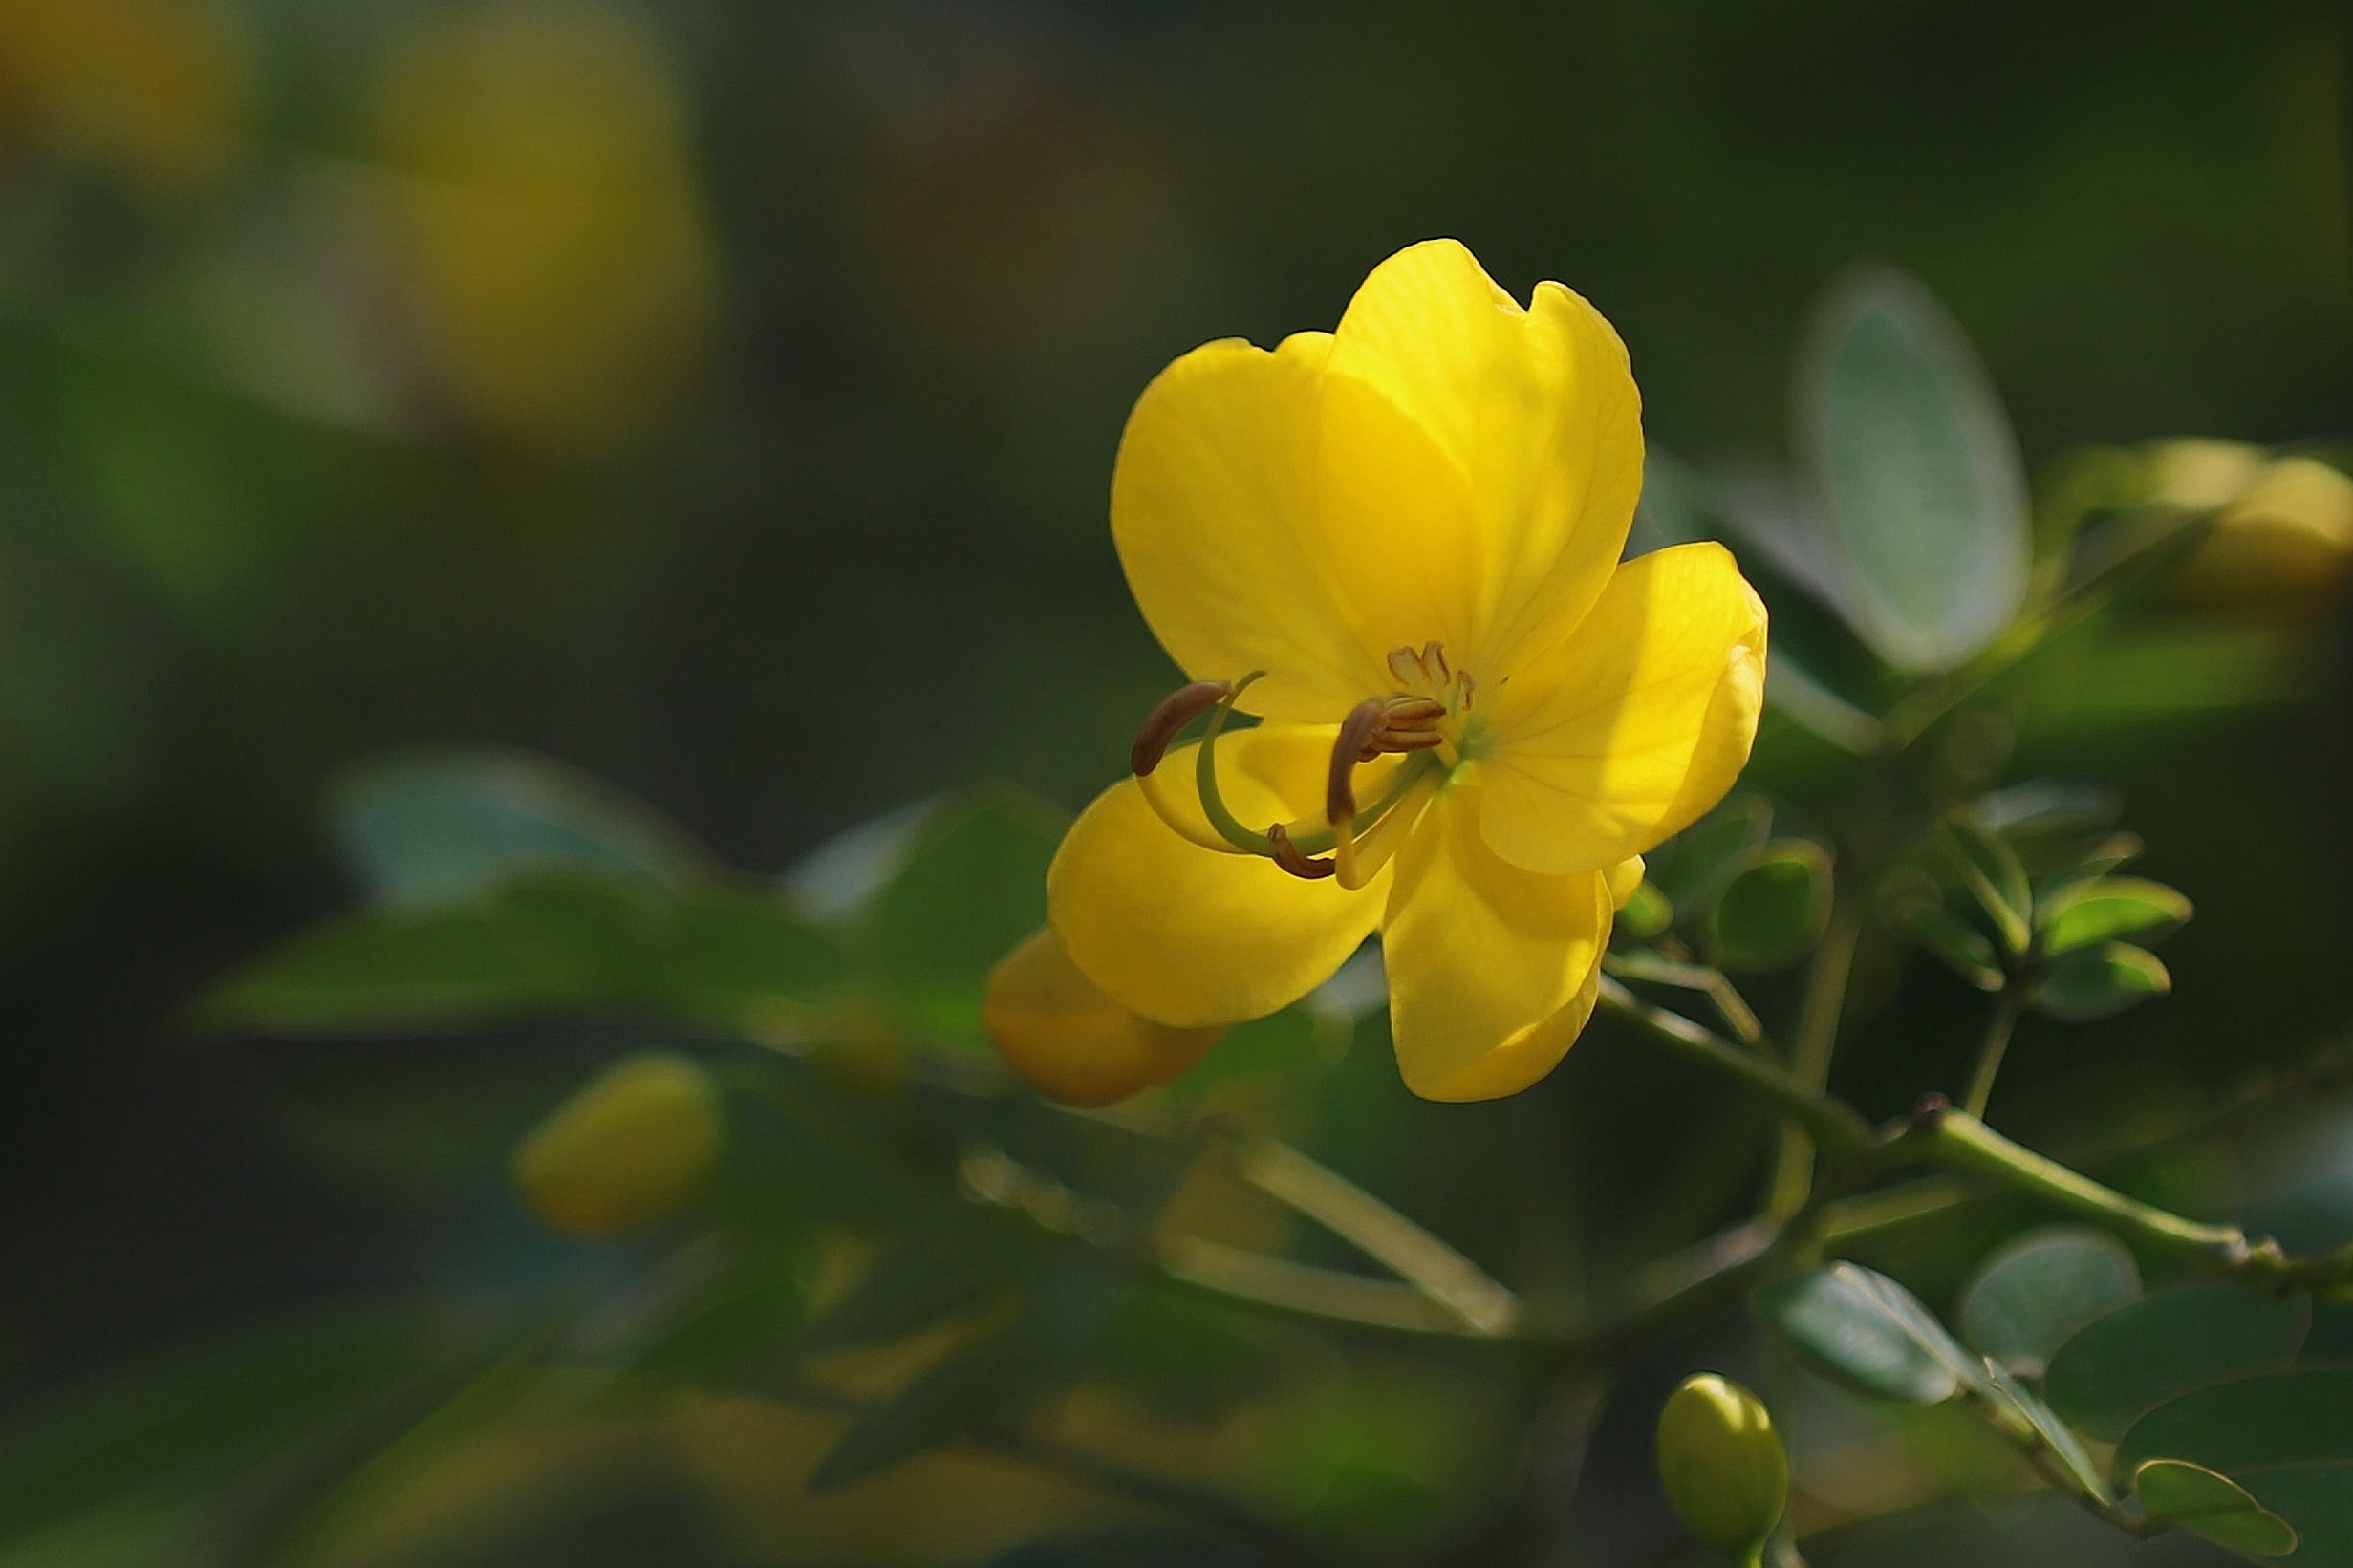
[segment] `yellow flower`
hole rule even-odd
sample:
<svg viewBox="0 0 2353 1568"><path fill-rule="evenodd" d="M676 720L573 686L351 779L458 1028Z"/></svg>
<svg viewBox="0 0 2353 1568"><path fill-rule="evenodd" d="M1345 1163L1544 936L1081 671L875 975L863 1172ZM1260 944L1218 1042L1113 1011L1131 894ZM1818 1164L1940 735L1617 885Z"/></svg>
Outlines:
<svg viewBox="0 0 2353 1568"><path fill-rule="evenodd" d="M1375 929L1382 934L1397 1058L1408 1085L1431 1099L1466 1100L1514 1093L1550 1071L1590 1015L1614 907L1640 880L1630 861L1713 806L1745 764L1762 695L1765 611L1719 545L1688 545L1619 563L1642 477L1639 404L1622 343L1586 300L1548 282L1523 310L1457 243L1412 247L1373 271L1332 333L1296 333L1270 353L1235 339L1204 345L1162 372L1135 405L1119 451L1111 504L1114 539L1139 607L1161 642L1193 680L1148 721L1130 779L1104 792L1074 824L1048 872L1049 922L1080 972L1128 1010L1176 1028L1209 1028L1274 1012L1321 983ZM1176 733L1205 711L1204 738L1171 753ZM1235 709L1264 722L1227 734Z"/></svg>

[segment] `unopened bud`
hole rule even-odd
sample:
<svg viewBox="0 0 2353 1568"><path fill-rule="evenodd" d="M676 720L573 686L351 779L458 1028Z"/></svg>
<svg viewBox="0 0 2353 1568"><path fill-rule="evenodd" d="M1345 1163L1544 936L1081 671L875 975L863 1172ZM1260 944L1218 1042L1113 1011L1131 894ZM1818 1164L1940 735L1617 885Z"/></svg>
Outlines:
<svg viewBox="0 0 2353 1568"><path fill-rule="evenodd" d="M551 1229L586 1238L612 1238L649 1229L673 1216L704 1185L716 1163L724 1133L720 1092L701 1063L679 1053L642 1052L617 1062L557 1106L526 1136L512 1158L512 1177L530 1211Z"/></svg>
<svg viewBox="0 0 2353 1568"><path fill-rule="evenodd" d="M1147 1020L1127 1010L1089 980L1049 928L1033 934L1000 961L987 978L982 1020L1003 1058L1016 1073L1047 1097L1079 1106L1105 1105L1171 1081L1195 1064L1223 1034L1223 1028L1180 1028Z"/></svg>
<svg viewBox="0 0 2353 1568"><path fill-rule="evenodd" d="M1746 1388L1713 1373L1689 1377L1668 1400L1660 1414L1657 1435L1657 1462L1664 1490L1676 1514L1695 1536L1743 1562L1753 1561L1781 1520L1786 1505L1790 1474L1786 1453L1763 1404Z"/></svg>

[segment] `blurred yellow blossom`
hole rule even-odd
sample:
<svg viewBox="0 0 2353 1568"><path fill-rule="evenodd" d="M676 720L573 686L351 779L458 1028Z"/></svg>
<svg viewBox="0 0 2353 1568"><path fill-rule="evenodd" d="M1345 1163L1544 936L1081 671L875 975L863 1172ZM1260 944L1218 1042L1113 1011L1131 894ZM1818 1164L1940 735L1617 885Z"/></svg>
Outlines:
<svg viewBox="0 0 2353 1568"><path fill-rule="evenodd" d="M715 250L672 64L657 39L627 11L583 0L494 0L431 12L391 65L383 95L381 132L389 161L404 176L404 224L426 346L450 395L485 423L532 446L582 453L647 433L671 410L707 351L717 292Z"/></svg>
<svg viewBox="0 0 2353 1568"><path fill-rule="evenodd" d="M240 39L218 9L193 0L0 0L0 133L10 140L54 140L70 149L109 161L162 185L180 185L211 178L231 162L240 137L249 85Z"/></svg>
<svg viewBox="0 0 2353 1568"><path fill-rule="evenodd" d="M1643 473L1638 397L1619 337L1587 302L1551 282L1523 309L1458 244L1444 240L1413 247L1375 268L1332 333L1299 333L1271 352L1228 339L1188 353L1153 381L1133 410L1117 459L1111 507L1114 540L1144 617L1194 682L1162 705L1138 740L1132 777L1100 796L1070 829L1048 874L1049 921L1080 972L1128 1010L1177 1028L1209 1028L1274 1012L1323 982L1375 928L1382 933L1398 1065L1415 1093L1454 1101L1514 1093L1550 1071L1590 1015L1617 894L1639 881L1620 867L1712 807L1745 764L1762 696L1765 610L1720 545L1684 545L1619 564ZM1209 728L1162 771L1171 740L1202 712ZM1237 705L1266 722L1223 736Z"/></svg>

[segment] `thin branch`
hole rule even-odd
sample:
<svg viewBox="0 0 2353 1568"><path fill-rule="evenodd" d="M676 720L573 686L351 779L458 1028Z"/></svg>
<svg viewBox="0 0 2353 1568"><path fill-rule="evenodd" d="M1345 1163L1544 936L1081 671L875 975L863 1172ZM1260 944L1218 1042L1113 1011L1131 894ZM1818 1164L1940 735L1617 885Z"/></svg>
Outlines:
<svg viewBox="0 0 2353 1568"><path fill-rule="evenodd" d="M2022 1007L2022 988L2014 977L1998 994L1976 1053L1963 1107L1972 1117L1983 1117Z"/></svg>
<svg viewBox="0 0 2353 1568"><path fill-rule="evenodd" d="M1235 1159L1243 1180L1318 1222L1389 1268L1450 1312L1473 1332L1487 1336L1508 1335L1522 1316L1520 1299L1457 1250L1354 1184L1288 1145L1260 1136L1241 1144Z"/></svg>
<svg viewBox="0 0 2353 1568"><path fill-rule="evenodd" d="M1835 912L1810 964L1792 1057L1791 1075L1799 1088L1819 1097L1826 1086L1862 923L1860 913L1850 901ZM1786 1217L1804 1204L1812 1183L1816 1139L1809 1139L1805 1130L1794 1125L1784 1128L1769 1191L1766 1212Z"/></svg>
<svg viewBox="0 0 2353 1568"><path fill-rule="evenodd" d="M1873 1138L1867 1124L1845 1103L1803 1086L1790 1074L1686 1018L1637 998L1617 981L1605 976L1600 982L1600 1005L1677 1052L1735 1078L1760 1094L1824 1149L1847 1156L1870 1148Z"/></svg>

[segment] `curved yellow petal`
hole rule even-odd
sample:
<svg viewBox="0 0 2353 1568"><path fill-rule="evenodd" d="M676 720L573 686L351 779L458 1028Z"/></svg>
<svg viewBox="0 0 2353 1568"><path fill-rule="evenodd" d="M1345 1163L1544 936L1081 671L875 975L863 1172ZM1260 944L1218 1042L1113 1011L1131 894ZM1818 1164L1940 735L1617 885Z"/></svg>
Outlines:
<svg viewBox="0 0 2353 1568"><path fill-rule="evenodd" d="M1749 755L1762 700L1766 634L1766 610L1720 544L1676 546L1625 563L1574 634L1485 699L1487 735L1479 770L1484 788L1481 827L1486 843L1508 861L1531 871L1554 874L1605 868L1656 845L1706 812L1735 783Z"/></svg>
<svg viewBox="0 0 2353 1568"><path fill-rule="evenodd" d="M1113 538L1137 606L1172 658L1193 678L1231 680L1260 668L1269 672L1250 692L1246 710L1277 718L1331 721L1380 686L1386 673L1361 644L1351 616L1340 606L1321 535L1321 389L1329 335L1300 333L1270 353L1238 339L1210 343L1177 359L1150 383L1130 416L1115 461L1111 505Z"/></svg>
<svg viewBox="0 0 2353 1568"><path fill-rule="evenodd" d="M1335 407L1349 385L1370 389L1429 437L1470 494L1473 515L1463 563L1478 574L1460 641L1448 641L1449 656L1488 688L1570 633L1598 597L1622 553L1641 484L1643 454L1639 397L1622 340L1591 305L1558 283L1540 283L1526 310L1494 283L1459 242L1439 239L1410 247L1378 266L1353 298L1336 333L1327 373ZM1447 627L1419 632L1401 618L1389 645L1449 636Z"/></svg>
<svg viewBox="0 0 2353 1568"><path fill-rule="evenodd" d="M1390 879L1387 870L1354 891L1330 879L1303 881L1258 856L1219 854L1189 842L1158 818L1133 778L1105 790L1073 824L1048 870L1048 920L1081 972L1120 1003L1146 1018L1178 1027L1219 1026L1266 1015L1299 999L1332 975L1377 924ZM1327 770L1338 726L1273 724L1230 735L1219 742L1220 785L1229 806L1249 827L1320 816ZM1197 816L1200 807L1192 781L1195 747L1173 751L1158 769L1176 806ZM1395 758L1360 770L1360 787L1377 792Z"/></svg>
<svg viewBox="0 0 2353 1568"><path fill-rule="evenodd" d="M1487 848L1478 827L1479 788L1474 784L1452 787L1432 805L1400 854L1383 934L1383 956L1390 984L1392 1035L1400 1071L1412 1091L1428 1099L1453 1101L1492 1098L1518 1092L1547 1074L1574 1042L1592 1010L1613 913L1608 880L1599 870L1558 876L1536 875L1506 863Z"/></svg>
<svg viewBox="0 0 2353 1568"><path fill-rule="evenodd" d="M1050 928L1033 934L998 963L988 977L982 1009L983 1024L1006 1064L1041 1093L1069 1105L1103 1106L1172 1081L1195 1064L1225 1032L1220 1027L1178 1028L1148 1020L1119 1005L1085 977Z"/></svg>

